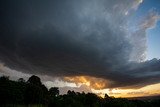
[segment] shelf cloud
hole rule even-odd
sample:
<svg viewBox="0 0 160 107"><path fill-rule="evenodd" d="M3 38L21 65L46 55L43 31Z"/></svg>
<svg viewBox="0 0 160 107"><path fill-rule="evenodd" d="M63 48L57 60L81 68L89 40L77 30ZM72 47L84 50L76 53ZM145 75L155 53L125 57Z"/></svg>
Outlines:
<svg viewBox="0 0 160 107"><path fill-rule="evenodd" d="M160 60L156 59L145 61L146 45L146 30L155 26L159 18L159 14L151 14L144 19L139 25L135 31L128 30L128 22L130 18L130 14L125 13L134 13L138 7L143 1L141 0L99 0L81 0L77 1L73 0L49 0L45 1L41 0L27 1L18 0L16 1L0 1L0 16L1 14L0 23L0 61L5 65L0 67L1 68L5 66L15 70L30 74L47 75L55 77L62 77L63 80L70 81L63 78L67 77L82 76L101 78L108 81L104 83L102 88L127 87L141 87L148 84L160 82ZM86 80L90 81L95 80L91 78Z"/></svg>

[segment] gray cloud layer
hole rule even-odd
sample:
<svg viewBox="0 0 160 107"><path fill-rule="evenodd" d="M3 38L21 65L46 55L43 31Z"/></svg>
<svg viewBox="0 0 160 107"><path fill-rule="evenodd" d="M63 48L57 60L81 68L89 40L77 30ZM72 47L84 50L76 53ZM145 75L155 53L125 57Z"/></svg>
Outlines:
<svg viewBox="0 0 160 107"><path fill-rule="evenodd" d="M54 76L72 76L85 75L103 78L114 82L106 87L119 87L138 86L142 86L147 84L159 82L158 78L160 77L160 61L158 60L149 61L141 63L136 62L134 63L129 61L135 58L135 61L140 61L146 50L145 43L145 31L149 28L138 29L135 33L131 34L126 31L128 17L125 12L133 11L137 8L140 2L139 0L132 1L128 0L91 0L81 0L77 1L73 0L68 1L66 0L50 0L46 1L40 0L36 1L25 1L21 0L13 1L6 1L1 1L0 6L1 17L0 22L0 61L4 63L10 68L27 73L44 74ZM157 19L153 19L151 25L155 25ZM136 33L136 37L132 35ZM136 48L139 44L140 48ZM158 73L151 73L156 72Z"/></svg>

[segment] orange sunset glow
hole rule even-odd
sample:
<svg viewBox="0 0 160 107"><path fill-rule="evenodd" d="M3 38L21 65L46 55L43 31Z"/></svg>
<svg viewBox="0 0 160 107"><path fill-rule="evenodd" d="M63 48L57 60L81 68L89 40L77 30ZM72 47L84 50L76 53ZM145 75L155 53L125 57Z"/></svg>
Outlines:
<svg viewBox="0 0 160 107"><path fill-rule="evenodd" d="M73 82L77 84L77 85L80 84L84 84L94 89L102 89L107 87L107 82L108 84L107 80L99 78L92 77L88 76L77 76L73 77L64 77L64 80L69 82Z"/></svg>
<svg viewBox="0 0 160 107"><path fill-rule="evenodd" d="M113 88L111 89L107 88L107 83L109 83L108 81L104 79L98 78L87 76L76 76L74 77L64 77L64 80L70 82L78 84L76 85L78 86L84 84L91 88L92 92L93 92L102 97L107 93L109 96L113 96L117 98L120 97L127 97L125 98L132 97L138 97L149 96L153 96L159 94L160 94L160 89L159 91L160 83L149 85L147 85L143 87L139 88L135 88L133 87L128 89L120 88Z"/></svg>

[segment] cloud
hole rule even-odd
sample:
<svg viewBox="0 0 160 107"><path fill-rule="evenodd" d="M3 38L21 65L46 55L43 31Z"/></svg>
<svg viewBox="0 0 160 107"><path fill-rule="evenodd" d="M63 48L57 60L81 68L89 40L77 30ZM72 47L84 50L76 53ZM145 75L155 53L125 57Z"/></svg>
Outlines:
<svg viewBox="0 0 160 107"><path fill-rule="evenodd" d="M129 92L126 94L133 95L145 95L145 96L149 94L149 92L137 91L139 92Z"/></svg>
<svg viewBox="0 0 160 107"><path fill-rule="evenodd" d="M130 41L133 47L132 50L131 55L131 59L129 60L136 61L144 61L146 60L146 56L147 44L146 45L147 41L146 32L148 29L154 29L152 28L156 27L156 25L160 18L160 15L154 10L150 10L148 14L142 18L140 22L139 21L138 25L134 26L136 27L136 30L132 32L130 32Z"/></svg>
<svg viewBox="0 0 160 107"><path fill-rule="evenodd" d="M96 90L101 89L108 87L106 86L109 85L110 82L108 82L110 81L105 79L92 77L86 76L75 76L73 77L64 77L64 81L72 82L78 84L76 85L80 85L84 84L92 88L93 89L98 89Z"/></svg>
<svg viewBox="0 0 160 107"><path fill-rule="evenodd" d="M140 4L143 3L143 0L135 0L135 1L132 6L132 10L133 9L137 10Z"/></svg>
<svg viewBox="0 0 160 107"><path fill-rule="evenodd" d="M17 71L9 68L7 67L2 63L0 63L0 76L4 76L2 75L8 76L11 78L9 79L16 80L20 78L24 78L26 81L31 75L20 72Z"/></svg>
<svg viewBox="0 0 160 107"><path fill-rule="evenodd" d="M49 0L45 2L42 0L38 1L5 1L0 3L3 10L1 13L0 38L0 61L4 63L7 68L30 74L44 75L61 78L65 77L84 76L90 82L92 87L96 89L100 83L100 88L106 88L138 86L143 86L150 83L159 82L157 73L150 75L150 72L159 71L158 65L160 61L158 59L154 66L149 62L139 63L139 61L143 60L146 49L146 40L145 33L147 29L155 25L157 22L154 14L141 24L144 28L140 27L134 32L130 32L126 30L128 21L131 17L129 15L125 15L126 12L135 11L142 1L136 0L131 1L127 0L116 1L110 0L91 0L93 1L87 0L76 1L72 0L68 1L62 0L55 0L51 1ZM146 70L146 76L140 76L141 74L140 70ZM96 82L94 81L97 80L101 83ZM149 71L147 67L150 67ZM137 62L130 62L135 61Z"/></svg>
<svg viewBox="0 0 160 107"><path fill-rule="evenodd" d="M144 18L140 24L140 29L151 29L155 27L156 27L157 22L160 20L160 15L156 12L154 10L150 10L149 14Z"/></svg>

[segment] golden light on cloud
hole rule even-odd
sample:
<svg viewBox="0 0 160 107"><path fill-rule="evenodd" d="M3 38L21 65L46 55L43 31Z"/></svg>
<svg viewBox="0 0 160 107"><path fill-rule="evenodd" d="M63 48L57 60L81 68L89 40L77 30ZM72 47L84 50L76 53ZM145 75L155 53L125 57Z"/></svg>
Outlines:
<svg viewBox="0 0 160 107"><path fill-rule="evenodd" d="M97 78L88 76L75 76L73 77L64 77L64 80L69 82L73 82L77 84L78 85L84 84L94 89L98 89L97 90L106 88L107 86L108 83L109 85L109 81L101 78Z"/></svg>
<svg viewBox="0 0 160 107"><path fill-rule="evenodd" d="M110 84L111 82L111 81L100 78L97 78L89 76L73 76L75 77L71 76L73 77L64 77L64 80L68 82L72 82L76 84L77 84L77 86L83 85L83 84L91 88L92 92L97 94L98 95L103 97L106 94L110 95L108 96L113 96L117 98L118 97L136 97L147 96L151 96L155 95L160 94L160 90L158 90L160 87L160 83L150 85L144 86L146 87L138 88L139 89L132 87L134 88L129 89L125 89L115 88L111 89L107 88L107 84Z"/></svg>

